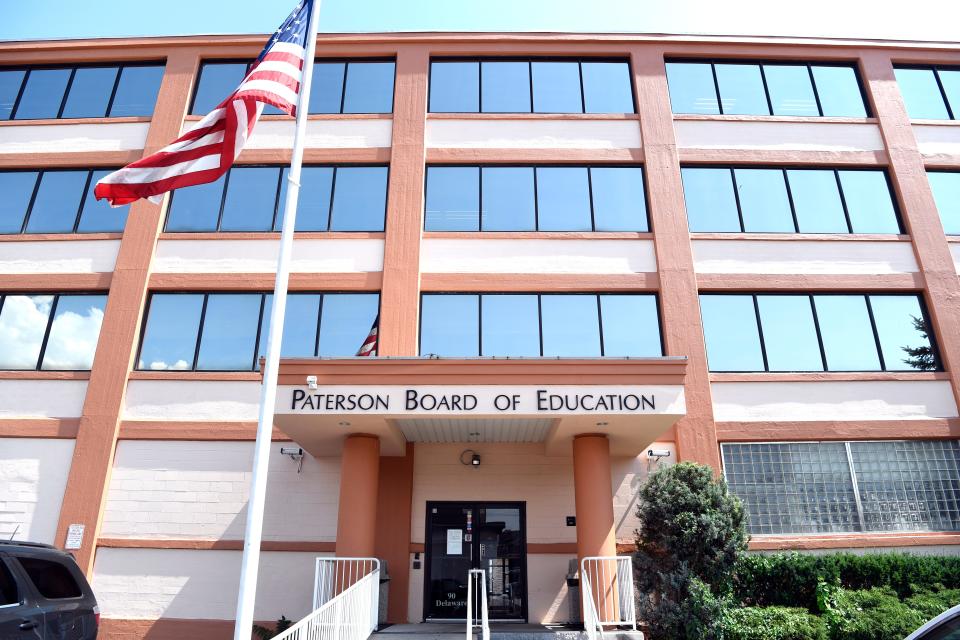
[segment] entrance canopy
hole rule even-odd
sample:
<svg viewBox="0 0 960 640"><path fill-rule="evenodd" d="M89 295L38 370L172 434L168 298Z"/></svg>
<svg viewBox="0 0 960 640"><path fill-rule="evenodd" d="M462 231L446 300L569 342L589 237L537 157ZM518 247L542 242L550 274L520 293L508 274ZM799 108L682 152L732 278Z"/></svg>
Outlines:
<svg viewBox="0 0 960 640"><path fill-rule="evenodd" d="M638 455L685 414L684 381L686 358L678 357L612 359L382 358L351 358L281 359L274 424L314 456L337 455L347 435L362 433L379 436L381 456L404 455L406 442L442 443L510 442L543 443L548 454L556 455L570 452L573 436L590 433L608 435L612 455Z"/></svg>

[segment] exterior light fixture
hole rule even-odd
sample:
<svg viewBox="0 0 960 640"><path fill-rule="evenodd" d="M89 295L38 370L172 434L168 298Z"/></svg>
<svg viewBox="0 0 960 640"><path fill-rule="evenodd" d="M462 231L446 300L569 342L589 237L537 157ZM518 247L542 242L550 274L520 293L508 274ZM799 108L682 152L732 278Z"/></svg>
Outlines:
<svg viewBox="0 0 960 640"><path fill-rule="evenodd" d="M310 375L306 377L306 384L310 390L315 390L318 388L317 375Z"/></svg>
<svg viewBox="0 0 960 640"><path fill-rule="evenodd" d="M481 463L481 455L471 449L467 449L460 453L459 459L461 464L475 468L479 467ZM465 461L465 459L469 454L469 459Z"/></svg>

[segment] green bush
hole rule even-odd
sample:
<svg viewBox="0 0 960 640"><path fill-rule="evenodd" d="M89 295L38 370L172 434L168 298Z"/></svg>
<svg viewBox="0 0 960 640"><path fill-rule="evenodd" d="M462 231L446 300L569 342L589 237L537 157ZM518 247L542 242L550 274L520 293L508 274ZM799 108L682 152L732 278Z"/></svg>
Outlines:
<svg viewBox="0 0 960 640"><path fill-rule="evenodd" d="M721 619L720 626L724 640L828 640L828 632L825 621L803 609L782 607L742 607L728 609Z"/></svg>
<svg viewBox="0 0 960 640"><path fill-rule="evenodd" d="M933 590L923 590L904 600L904 603L911 608L921 613L926 619L930 619L952 607L960 604L960 589L935 589Z"/></svg>
<svg viewBox="0 0 960 640"><path fill-rule="evenodd" d="M960 556L918 556L901 553L883 553L860 555L845 553L818 555L791 553L742 556L734 570L733 585L735 597L746 604L758 606L803 606L816 611L816 585L818 581L837 583L846 589L859 590L880 587L893 589L900 598L909 597L917 591L947 588L960 589Z"/></svg>
<svg viewBox="0 0 960 640"><path fill-rule="evenodd" d="M823 618L829 628L831 640L900 640L908 635L924 623L928 619L920 612L913 609L898 599L896 592L888 588L874 588L865 590L854 591L836 588L824 604Z"/></svg>

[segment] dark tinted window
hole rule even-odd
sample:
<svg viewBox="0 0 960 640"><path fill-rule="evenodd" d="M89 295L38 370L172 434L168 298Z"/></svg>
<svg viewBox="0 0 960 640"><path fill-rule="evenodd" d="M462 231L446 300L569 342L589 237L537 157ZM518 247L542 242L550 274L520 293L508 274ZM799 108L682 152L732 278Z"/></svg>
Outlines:
<svg viewBox="0 0 960 640"><path fill-rule="evenodd" d="M394 74L395 64L391 62L351 62L346 65L346 75L344 95L343 113L391 113L393 105Z"/></svg>
<svg viewBox="0 0 960 640"><path fill-rule="evenodd" d="M647 231L647 223L643 173L641 167L468 167L434 166L427 169L425 230L464 231L591 231Z"/></svg>
<svg viewBox="0 0 960 640"><path fill-rule="evenodd" d="M666 66L673 113L684 113L865 117L867 113L855 68L851 65L821 65L773 63L671 61Z"/></svg>
<svg viewBox="0 0 960 640"><path fill-rule="evenodd" d="M894 371L935 370L939 368L939 360L930 339L931 333L921 301L916 295L839 295L833 294L735 295L701 294L701 309L710 370L715 371Z"/></svg>
<svg viewBox="0 0 960 640"><path fill-rule="evenodd" d="M77 67L18 69L0 70L0 120L10 119L94 118L128 116L148 116L152 114L164 69L163 65L147 65L135 63L109 66L81 66Z"/></svg>
<svg viewBox="0 0 960 640"><path fill-rule="evenodd" d="M176 191L172 198L165 229L170 232L233 231L268 231L281 229L285 204L288 170L277 167L252 167L236 166L215 182ZM296 231L382 231L384 227L387 189L387 167L302 167Z"/></svg>
<svg viewBox="0 0 960 640"><path fill-rule="evenodd" d="M952 172L928 172L928 177L943 227L946 234L955 235L960 235L960 173Z"/></svg>
<svg viewBox="0 0 960 640"><path fill-rule="evenodd" d="M205 63L201 66L201 70L195 91L191 114L198 115L206 115L238 88L245 75L248 66L247 62L234 62L230 63Z"/></svg>
<svg viewBox="0 0 960 640"><path fill-rule="evenodd" d="M79 170L21 171L0 171L0 191L4 196L0 202L0 234L27 233L118 232L123 230L129 205L112 208L104 201L97 202L94 195L95 183L113 170Z"/></svg>
<svg viewBox="0 0 960 640"><path fill-rule="evenodd" d="M157 370L257 370L259 358L266 350L272 301L272 294L254 293L168 294L158 293L151 296L137 369ZM379 295L375 293L343 294L297 293L288 296L281 350L283 356L351 356L356 354L369 332L378 313Z"/></svg>
<svg viewBox="0 0 960 640"><path fill-rule="evenodd" d="M54 171L43 173L29 216L26 229L26 233L71 233L74 228L84 193L84 188L89 176L89 171Z"/></svg>
<svg viewBox="0 0 960 640"><path fill-rule="evenodd" d="M604 113L630 113L635 112L629 64L621 61L577 60L484 60L480 61L433 61L431 65L429 111L435 112L469 113L473 112Z"/></svg>
<svg viewBox="0 0 960 640"><path fill-rule="evenodd" d="M16 604L20 602L19 591L17 584L10 570L7 566L2 558L0 558L0 607Z"/></svg>
<svg viewBox="0 0 960 640"><path fill-rule="evenodd" d="M310 101L309 105L311 113L340 113L342 107L343 91L346 62L317 62L314 66L312 79Z"/></svg>
<svg viewBox="0 0 960 640"><path fill-rule="evenodd" d="M46 599L61 599L82 597L82 591L70 571L63 565L58 562L33 557L17 556L18 561L25 571L38 592Z"/></svg>
<svg viewBox="0 0 960 640"><path fill-rule="evenodd" d="M111 207L106 199L97 201L94 192L95 185L101 179L113 171L111 170L94 170L91 175L83 202L77 232L82 233L107 232L118 232L124 229L130 205L124 205L117 207Z"/></svg>
<svg viewBox="0 0 960 640"><path fill-rule="evenodd" d="M909 115L910 119L957 119L960 108L960 70L930 67L922 68L895 68L895 75Z"/></svg>
<svg viewBox="0 0 960 640"><path fill-rule="evenodd" d="M682 173L689 228L693 232L722 232L853 233L900 233L900 226L891 191L884 170L789 169L698 167L683 167ZM735 181L737 192L731 186Z"/></svg>
<svg viewBox="0 0 960 640"><path fill-rule="evenodd" d="M38 172L22 171L20 172L0 172L0 193L4 194L0 201L0 233L8 234L21 232L23 224L38 178Z"/></svg>
<svg viewBox="0 0 960 640"><path fill-rule="evenodd" d="M426 294L422 297L421 339L420 354L452 357L483 356L638 357L662 355L656 295L647 294Z"/></svg>

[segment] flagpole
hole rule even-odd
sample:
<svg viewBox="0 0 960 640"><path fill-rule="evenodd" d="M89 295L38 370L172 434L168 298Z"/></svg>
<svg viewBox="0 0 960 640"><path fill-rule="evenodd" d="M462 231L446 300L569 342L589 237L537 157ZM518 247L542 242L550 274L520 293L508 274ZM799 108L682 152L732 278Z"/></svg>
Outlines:
<svg viewBox="0 0 960 640"><path fill-rule="evenodd" d="M308 24L307 41L300 92L298 96L295 134L285 202L277 268L259 407L258 423L246 522L234 636L234 640L250 640L254 621L254 609L259 566L265 499L278 377L278 373L294 232L310 94L316 47L318 17L321 0L313 0Z"/></svg>

